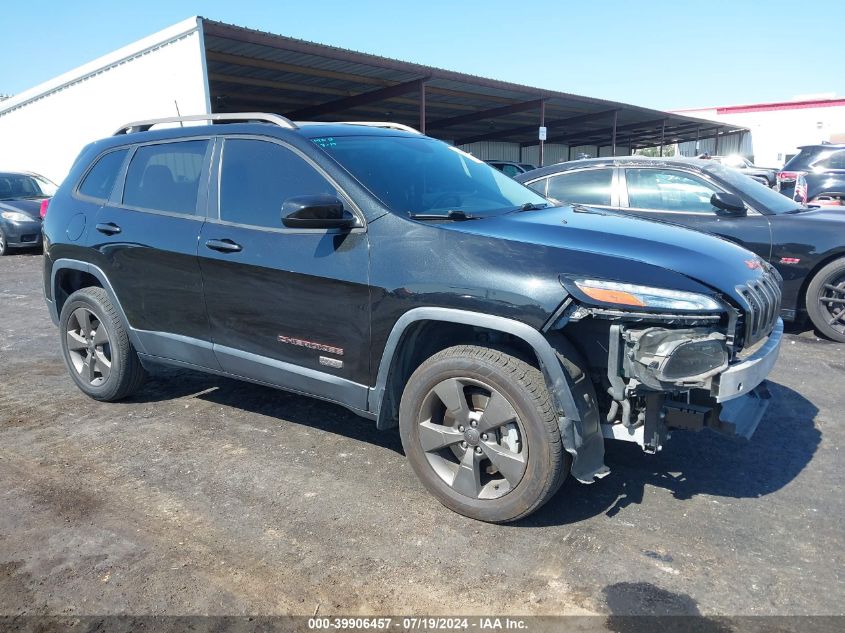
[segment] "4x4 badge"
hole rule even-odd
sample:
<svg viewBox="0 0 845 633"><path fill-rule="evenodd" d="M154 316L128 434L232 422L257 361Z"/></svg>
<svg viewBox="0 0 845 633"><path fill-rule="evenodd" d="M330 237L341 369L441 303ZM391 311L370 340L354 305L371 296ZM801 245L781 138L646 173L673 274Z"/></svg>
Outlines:
<svg viewBox="0 0 845 633"><path fill-rule="evenodd" d="M344 354L343 348L331 346L302 339L290 337L283 335L278 335L277 339L279 342L307 348L341 356Z"/></svg>

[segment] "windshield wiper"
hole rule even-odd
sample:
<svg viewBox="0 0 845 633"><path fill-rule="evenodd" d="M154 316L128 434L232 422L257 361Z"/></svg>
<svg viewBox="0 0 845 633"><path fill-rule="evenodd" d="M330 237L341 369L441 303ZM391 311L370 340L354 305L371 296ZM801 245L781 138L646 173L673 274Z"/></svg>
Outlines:
<svg viewBox="0 0 845 633"><path fill-rule="evenodd" d="M409 212L409 218L417 220L452 220L459 221L479 219L481 217L466 214L463 210L451 210L444 214L430 214Z"/></svg>
<svg viewBox="0 0 845 633"><path fill-rule="evenodd" d="M516 211L522 212L527 211L531 211L545 209L550 205L548 203L544 203L536 204L531 202L527 202L516 208Z"/></svg>

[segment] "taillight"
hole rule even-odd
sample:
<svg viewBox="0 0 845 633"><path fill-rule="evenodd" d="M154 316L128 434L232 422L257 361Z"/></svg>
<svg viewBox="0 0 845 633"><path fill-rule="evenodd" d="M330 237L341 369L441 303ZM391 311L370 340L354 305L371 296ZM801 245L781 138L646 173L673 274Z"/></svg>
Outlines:
<svg viewBox="0 0 845 633"><path fill-rule="evenodd" d="M40 204L40 209L39 213L41 218L44 219L46 216L50 200L50 198L45 198L47 199L42 200Z"/></svg>

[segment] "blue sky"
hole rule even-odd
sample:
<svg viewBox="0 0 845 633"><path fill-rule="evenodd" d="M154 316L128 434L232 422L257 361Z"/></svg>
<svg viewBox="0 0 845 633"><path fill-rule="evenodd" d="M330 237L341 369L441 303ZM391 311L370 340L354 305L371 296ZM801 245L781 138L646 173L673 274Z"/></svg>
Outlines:
<svg viewBox="0 0 845 633"><path fill-rule="evenodd" d="M30 0L6 3L0 23L0 93L14 94L194 14L247 27L494 78L663 109L787 100L797 94L834 92L845 96L845 50L840 32L845 21L845 0L705 0L555 0L532 2L510 0L401 2L320 0L291 2L147 0L132 2Z"/></svg>

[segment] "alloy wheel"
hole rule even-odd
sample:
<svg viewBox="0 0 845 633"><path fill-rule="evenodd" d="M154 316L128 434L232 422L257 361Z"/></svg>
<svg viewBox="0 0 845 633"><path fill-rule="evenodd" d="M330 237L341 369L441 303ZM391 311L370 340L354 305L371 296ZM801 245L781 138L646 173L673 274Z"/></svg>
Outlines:
<svg viewBox="0 0 845 633"><path fill-rule="evenodd" d="M111 344L109 336L105 326L93 312L84 307L80 307L73 311L68 320L66 336L68 353L71 363L76 371L83 380L96 387L103 385L108 379L112 365Z"/></svg>
<svg viewBox="0 0 845 633"><path fill-rule="evenodd" d="M819 305L821 309L823 318L827 320L828 325L836 331L840 333L845 333L845 275L840 271L829 278L828 278L822 286L819 298Z"/></svg>
<svg viewBox="0 0 845 633"><path fill-rule="evenodd" d="M500 392L483 382L467 378L448 378L435 385L424 398L418 419L418 434L421 445L430 466L440 478L457 493L475 499L495 499L503 496L515 488L524 475L528 458L528 449L524 428L513 406Z"/></svg>

